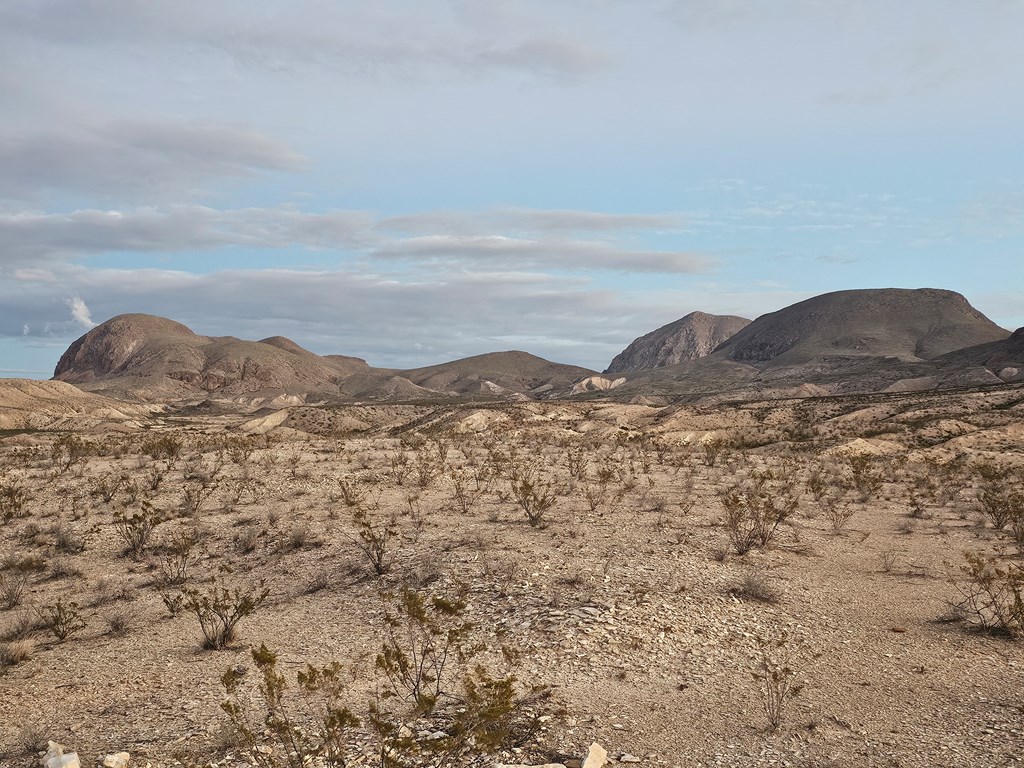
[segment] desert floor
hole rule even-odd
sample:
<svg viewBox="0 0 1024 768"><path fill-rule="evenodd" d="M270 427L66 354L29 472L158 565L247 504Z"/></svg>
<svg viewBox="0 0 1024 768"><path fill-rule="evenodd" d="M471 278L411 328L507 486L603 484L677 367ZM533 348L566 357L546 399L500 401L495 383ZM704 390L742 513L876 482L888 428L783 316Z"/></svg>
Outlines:
<svg viewBox="0 0 1024 768"><path fill-rule="evenodd" d="M1024 460L1024 391L1018 386L979 391L658 408L602 402L304 407L268 417L169 409L133 425L94 422L76 431L8 430L0 443L0 490L11 488L0 527L0 586L13 594L0 612L0 764L35 767L48 738L76 749L87 766L104 753L128 750L135 765L246 765L248 760L227 726L221 674L239 667L243 700L257 706L252 646L273 648L290 686L307 663L341 662L347 674L343 696L358 717L382 682L374 661L387 634L386 614L403 585L430 595L464 595L480 661L496 672L513 671L521 686L550 686L543 729L521 746L488 757L507 763L565 762L583 757L592 741L605 746L612 761L667 766L1005 766L1024 764L1024 644L1006 632L980 630L978 613L954 608L976 590L964 572L966 551L982 553L1003 569L1021 567L1012 524L996 531L980 500L984 491L1017 489ZM268 595L225 650L204 650L196 614L167 607L188 588L206 595L214 585ZM796 505L766 544L739 554L726 526L729 502L742 513L756 503ZM784 701L779 728L772 730L763 707L763 658L803 690ZM161 519L141 553L130 555L116 525L137 513ZM373 738L358 727L350 732L352 763L372 762ZM382 576L361 548L360 532L386 540ZM58 604L72 615L67 639L59 640L45 624ZM502 644L519 651L514 663L502 659ZM539 518L531 524L516 492Z"/></svg>

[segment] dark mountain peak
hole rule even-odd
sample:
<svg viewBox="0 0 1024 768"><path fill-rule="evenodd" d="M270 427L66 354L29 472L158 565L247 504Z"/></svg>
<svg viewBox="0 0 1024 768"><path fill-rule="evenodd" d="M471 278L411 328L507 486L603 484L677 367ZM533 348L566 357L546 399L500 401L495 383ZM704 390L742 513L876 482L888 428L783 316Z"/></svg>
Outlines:
<svg viewBox="0 0 1024 768"><path fill-rule="evenodd" d="M605 372L607 374L664 367L700 358L709 354L721 344L748 325L750 321L742 317L714 315L696 310L675 321L636 339L612 360Z"/></svg>

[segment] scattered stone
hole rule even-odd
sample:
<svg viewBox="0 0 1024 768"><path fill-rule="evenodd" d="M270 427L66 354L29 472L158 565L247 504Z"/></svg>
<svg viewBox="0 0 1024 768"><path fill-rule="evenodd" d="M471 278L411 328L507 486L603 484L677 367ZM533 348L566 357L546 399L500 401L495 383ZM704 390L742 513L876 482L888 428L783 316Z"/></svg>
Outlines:
<svg viewBox="0 0 1024 768"><path fill-rule="evenodd" d="M46 754L43 758L43 768L81 768L79 759L77 753L73 751L66 751L67 748L60 744L49 740Z"/></svg>
<svg viewBox="0 0 1024 768"><path fill-rule="evenodd" d="M607 752L603 747L595 742L591 744L586 758L583 764L583 768L602 768L607 762Z"/></svg>
<svg viewBox="0 0 1024 768"><path fill-rule="evenodd" d="M562 763L551 763L535 766L523 764L508 764L496 763L494 768L566 768Z"/></svg>
<svg viewBox="0 0 1024 768"><path fill-rule="evenodd" d="M619 759L619 763L640 763L642 759L638 757L629 753L623 753Z"/></svg>
<svg viewBox="0 0 1024 768"><path fill-rule="evenodd" d="M100 763L101 768L127 768L130 760L130 754L126 752L119 752L106 755L102 759Z"/></svg>

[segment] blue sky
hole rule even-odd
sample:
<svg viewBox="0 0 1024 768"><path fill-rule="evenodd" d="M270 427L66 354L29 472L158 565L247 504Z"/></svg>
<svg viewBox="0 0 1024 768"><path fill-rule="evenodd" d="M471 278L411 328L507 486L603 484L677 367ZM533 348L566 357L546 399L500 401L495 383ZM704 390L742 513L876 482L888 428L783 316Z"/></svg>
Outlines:
<svg viewBox="0 0 1024 768"><path fill-rule="evenodd" d="M929 286L957 290L1004 328L1023 326L1024 135L1024 3L1014 0L860 0L569 0L265 1L7 0L0 13L0 375L47 376L66 345L97 323L123 312L148 312L175 318L199 333L254 338L283 334L317 352L358 355L379 366L410 367L512 348L601 370L633 338L695 310L755 317L813 295L848 288Z"/></svg>

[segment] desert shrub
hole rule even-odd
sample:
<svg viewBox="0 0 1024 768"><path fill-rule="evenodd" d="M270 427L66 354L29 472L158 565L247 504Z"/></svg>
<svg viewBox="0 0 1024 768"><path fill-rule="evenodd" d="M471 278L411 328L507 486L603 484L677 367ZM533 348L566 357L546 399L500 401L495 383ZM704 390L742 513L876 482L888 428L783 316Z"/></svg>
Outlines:
<svg viewBox="0 0 1024 768"><path fill-rule="evenodd" d="M400 533L397 517L393 514L381 519L374 519L363 507L356 507L352 512L352 518L355 529L355 536L350 538L369 564L375 575L381 576L389 572L395 557Z"/></svg>
<svg viewBox="0 0 1024 768"><path fill-rule="evenodd" d="M777 730L781 725L787 705L793 699L800 694L804 685L797 681L794 666L795 646L800 644L783 630L776 638L767 639L762 637L757 639L757 651L751 671L753 679L759 683L762 695L761 704L772 730Z"/></svg>
<svg viewBox="0 0 1024 768"><path fill-rule="evenodd" d="M410 463L409 455L403 450L399 450L392 454L388 458L389 473L396 484L401 486L409 476L412 470Z"/></svg>
<svg viewBox="0 0 1024 768"><path fill-rule="evenodd" d="M30 660L35 649L34 643L28 639L20 639L0 644L0 670L6 667L14 666L20 663Z"/></svg>
<svg viewBox="0 0 1024 768"><path fill-rule="evenodd" d="M80 615L78 602L70 601L66 602L62 599L58 599L54 605L41 607L38 611L39 624L44 629L48 631L59 641L63 641L84 629L86 625Z"/></svg>
<svg viewBox="0 0 1024 768"><path fill-rule="evenodd" d="M215 484L202 482L190 482L183 485L180 506L182 515L190 517L196 517L206 501L212 494L216 488Z"/></svg>
<svg viewBox="0 0 1024 768"><path fill-rule="evenodd" d="M982 511L996 529L1001 530L1019 518L1024 516L1024 489L1021 485L1024 479L1020 477L1014 478L1008 471L997 476L983 480L978 493L978 503Z"/></svg>
<svg viewBox="0 0 1024 768"><path fill-rule="evenodd" d="M259 675L258 692L262 706L254 716L245 697L240 695L243 673L231 667L220 678L228 697L221 705L237 738L247 748L248 756L259 768L303 768L315 760L330 768L346 766L350 751L350 731L361 723L342 701L346 683L342 667L337 661L321 668L310 665L296 675L296 691L302 699L307 713L313 713L316 724L311 728L296 715L286 699L287 684L284 676L277 671L277 655L262 644L259 649L252 649L251 655Z"/></svg>
<svg viewBox="0 0 1024 768"><path fill-rule="evenodd" d="M170 586L183 584L187 579L190 568L198 562L198 557L193 557L192 552L200 538L200 531L195 528L186 528L176 532L170 540L167 546L167 553L158 563L159 573L157 580L161 586Z"/></svg>
<svg viewBox="0 0 1024 768"><path fill-rule="evenodd" d="M452 666L464 662L479 649L468 644L472 625L464 616L467 605L463 593L453 597L431 596L404 586L398 594L393 607L385 614L386 639L376 659L376 666L386 681L386 696L408 700L417 714L428 714L434 709L450 680Z"/></svg>
<svg viewBox="0 0 1024 768"><path fill-rule="evenodd" d="M888 573L892 571L899 556L899 552L895 549L891 548L887 548L878 553L879 561L883 572Z"/></svg>
<svg viewBox="0 0 1024 768"><path fill-rule="evenodd" d="M164 460L169 465L173 464L181 455L183 448L183 444L180 438L172 434L166 433L148 438L142 442L141 452L155 460Z"/></svg>
<svg viewBox="0 0 1024 768"><path fill-rule="evenodd" d="M737 583L730 589L730 593L741 599L771 604L777 603L781 599L781 594L769 573L762 568L751 568L745 572Z"/></svg>
<svg viewBox="0 0 1024 768"><path fill-rule="evenodd" d="M712 433L708 433L701 438L699 445L705 465L711 468L715 467L719 460L723 455L727 448L725 440L721 437Z"/></svg>
<svg viewBox="0 0 1024 768"><path fill-rule="evenodd" d="M859 499L862 503L868 501L881 490L884 480L881 466L875 458L867 454L854 453L847 456L847 464L850 471L852 486L857 491Z"/></svg>
<svg viewBox="0 0 1024 768"><path fill-rule="evenodd" d="M831 524L833 533L838 536L843 533L848 523L855 513L848 504L839 503L835 503L828 508L826 515Z"/></svg>
<svg viewBox="0 0 1024 768"><path fill-rule="evenodd" d="M130 632L134 623L134 614L124 609L118 609L106 615L104 619L107 625L107 633L112 636L124 636Z"/></svg>
<svg viewBox="0 0 1024 768"><path fill-rule="evenodd" d="M792 479L779 481L770 472L761 472L720 492L720 498L726 513L724 524L731 543L738 554L744 554L756 547L764 547L771 541L780 525L795 513L799 503L799 497L794 488Z"/></svg>
<svg viewBox="0 0 1024 768"><path fill-rule="evenodd" d="M210 650L219 650L225 648L236 639L238 622L253 614L267 598L270 591L261 580L255 589L239 587L229 588L215 582L205 591L192 588L181 588L182 607L195 614L199 621L203 637L203 648ZM171 607L165 600L165 604L171 611Z"/></svg>
<svg viewBox="0 0 1024 768"><path fill-rule="evenodd" d="M339 479L338 483L341 498L344 504L350 508L355 508L360 506L364 500L364 493L356 484L346 479Z"/></svg>
<svg viewBox="0 0 1024 768"><path fill-rule="evenodd" d="M0 481L0 522L7 523L14 519L27 516L27 505L30 500L30 495L19 480L12 478Z"/></svg>
<svg viewBox="0 0 1024 768"><path fill-rule="evenodd" d="M966 552L964 556L965 562L959 569L963 578L952 580L961 598L954 603L955 612L977 627L986 630L1003 632L1015 638L1024 637L1024 567L1014 563L1003 564L998 557L985 555L980 553Z"/></svg>
<svg viewBox="0 0 1024 768"><path fill-rule="evenodd" d="M124 488L127 482L127 478L123 475L116 475L107 473L95 479L90 489L90 493L93 497L101 500L105 503L111 503L119 492Z"/></svg>
<svg viewBox="0 0 1024 768"><path fill-rule="evenodd" d="M28 574L22 573L4 574L0 572L0 610L10 610L21 604L28 584Z"/></svg>
<svg viewBox="0 0 1024 768"><path fill-rule="evenodd" d="M130 554L133 559L139 559L146 548L155 529L167 519L164 513L148 502L143 501L137 511L130 511L126 509L117 510L114 514L114 527L117 534L126 545L126 553Z"/></svg>
<svg viewBox="0 0 1024 768"><path fill-rule="evenodd" d="M457 511L465 515L469 514L486 490L486 486L465 469L453 469L448 476L448 480L451 491L451 505Z"/></svg>
<svg viewBox="0 0 1024 768"><path fill-rule="evenodd" d="M540 727L540 710L550 691L539 685L520 695L514 675L495 676L482 665L470 663L484 648L472 638L473 627L466 617L467 606L464 589L450 595L433 595L403 587L385 614L386 634L375 666L382 678L381 696L370 705L367 722L378 740L381 765L399 766L422 762L439 766L457 758L462 760L518 744L532 737ZM515 656L506 649L507 661ZM413 727L406 727L412 718Z"/></svg>
<svg viewBox="0 0 1024 768"><path fill-rule="evenodd" d="M511 469L509 477L510 488L512 497L525 514L530 526L539 526L544 523L546 514L553 506L556 500L556 493L552 483L541 478L540 473L535 467L525 464L516 464Z"/></svg>
<svg viewBox="0 0 1024 768"><path fill-rule="evenodd" d="M54 470L57 474L63 474L69 471L74 467L79 466L83 468L90 454L91 446L74 434L64 434L51 445L51 459Z"/></svg>

